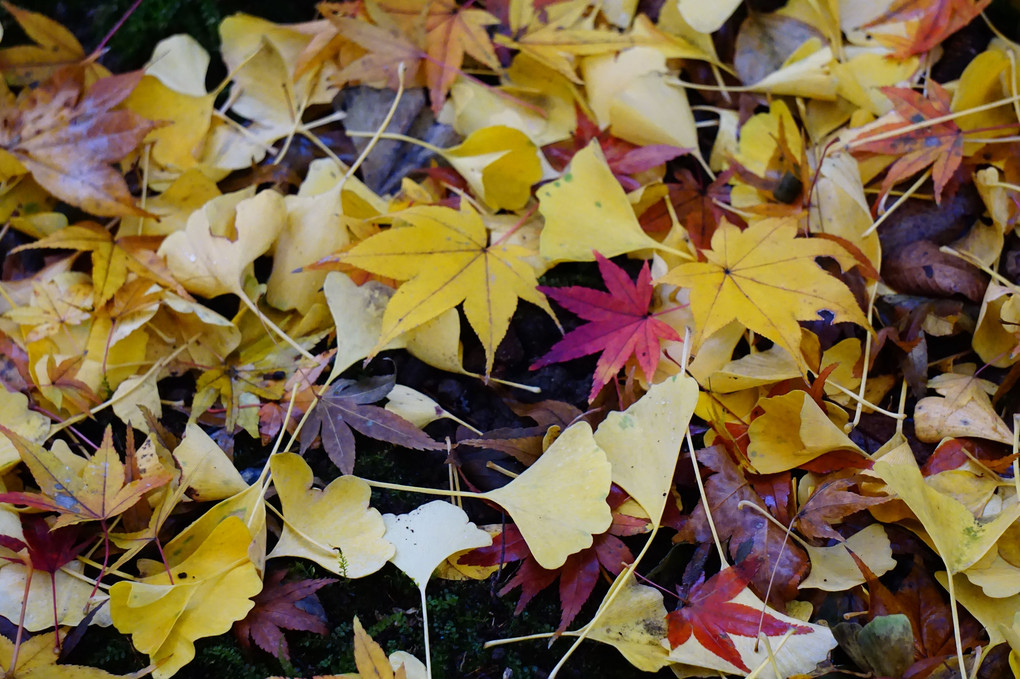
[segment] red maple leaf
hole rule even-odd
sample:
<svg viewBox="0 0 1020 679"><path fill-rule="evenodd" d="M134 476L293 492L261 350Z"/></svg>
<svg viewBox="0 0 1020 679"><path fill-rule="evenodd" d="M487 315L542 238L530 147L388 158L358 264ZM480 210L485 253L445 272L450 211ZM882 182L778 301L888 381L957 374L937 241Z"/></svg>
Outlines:
<svg viewBox="0 0 1020 679"><path fill-rule="evenodd" d="M559 594L561 606L561 618L556 633L562 633L574 619L593 592L601 571L617 576L624 565L633 561L633 556L628 547L616 536L633 534L633 530L626 520L615 522L624 515L614 514L614 522L607 533L596 535L592 546L569 556L563 566L554 570L545 569L536 562L516 525L508 524L501 535L496 537L490 546L476 549L460 557L458 563L465 565L490 566L521 561L521 565L511 579L497 592L501 597L519 587L521 592L513 615L519 615L534 596L551 585L559 578ZM626 493L614 485L608 501L615 510L627 497Z"/></svg>
<svg viewBox="0 0 1020 679"><path fill-rule="evenodd" d="M936 203L940 202L943 188L961 163L963 152L963 132L952 119L911 130L915 124L950 114L950 97L944 88L934 81L928 81L928 97L908 88L883 87L882 92L892 101L895 111L903 120L878 127L851 144L855 152L867 152L900 156L888 169L882 188L880 202L896 183L913 175L927 167L932 166ZM868 138L895 132L902 129L903 133L872 141Z"/></svg>
<svg viewBox="0 0 1020 679"><path fill-rule="evenodd" d="M736 566L724 569L706 581L702 577L691 588L685 604L667 615L667 636L672 649L684 643L692 636L707 650L745 672L750 672L729 635L756 637L759 631L769 636L779 636L792 628L794 634L806 634L811 632L811 628L787 623L758 609L731 601L746 588L756 564L754 560L746 560Z"/></svg>
<svg viewBox="0 0 1020 679"><path fill-rule="evenodd" d="M593 400L605 384L613 379L631 355L635 356L646 378L650 381L658 365L660 340L680 340L679 334L670 326L654 317L648 310L653 291L648 263L644 264L636 282L632 282L623 269L595 251L600 272L609 292L577 286L562 288L541 287L537 288L565 308L589 322L571 331L552 347L547 354L530 366L532 370L554 363L566 361L602 351L596 366L589 400Z"/></svg>
<svg viewBox="0 0 1020 679"><path fill-rule="evenodd" d="M318 605L314 592L324 586L336 582L334 578L308 579L283 583L283 579L287 573L287 569L280 569L272 572L267 576L263 590L253 598L255 605L244 619L234 624L234 632L240 644L245 648L249 647L249 637L261 648L278 658L289 660L289 649L283 633L283 629L306 631L324 635L330 631L320 617L298 606L302 600L314 599Z"/></svg>
<svg viewBox="0 0 1020 679"><path fill-rule="evenodd" d="M687 231L693 245L700 251L711 247L711 238L723 217L739 226L744 222L736 215L728 212L721 206L729 203L729 182L734 170L723 171L711 184L705 185L686 168L675 172L676 183L667 183L668 201L672 204L674 214ZM650 206L639 218L643 230L650 232L667 232L672 226L672 216L663 199Z"/></svg>
<svg viewBox="0 0 1020 679"><path fill-rule="evenodd" d="M876 38L896 49L894 57L903 58L928 51L941 43L949 36L965 26L976 17L990 4L991 0L897 0L880 16L863 27L868 28L892 22L917 21L916 27L909 39L899 36L880 35Z"/></svg>
<svg viewBox="0 0 1020 679"><path fill-rule="evenodd" d="M594 139L598 140L610 170L626 191L634 191L643 184L630 176L661 165L674 158L689 153L689 149L660 144L643 146L637 146L611 135L608 130L603 131L577 107L577 125L572 139L546 146L543 150L555 168L561 170L565 168L576 153L587 146Z"/></svg>

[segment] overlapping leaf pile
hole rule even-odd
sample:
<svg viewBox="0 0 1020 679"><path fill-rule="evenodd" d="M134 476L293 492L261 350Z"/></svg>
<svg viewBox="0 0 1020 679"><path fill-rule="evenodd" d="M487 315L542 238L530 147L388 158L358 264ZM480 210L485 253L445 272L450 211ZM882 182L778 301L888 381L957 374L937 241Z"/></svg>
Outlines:
<svg viewBox="0 0 1020 679"><path fill-rule="evenodd" d="M318 20L286 26L238 13L219 26L227 79L208 89L209 54L187 35L162 40L143 70L113 75L60 24L4 3L28 43L0 47L0 212L5 260L0 285L0 613L19 631L0 645L6 677L48 676L71 628L112 624L151 660L152 677L185 673L197 640L230 631L301 669L283 630L326 633L326 619L307 604L336 578L285 579L296 558L343 578L365 578L392 562L421 591L425 662L401 652L387 658L355 619L355 656L361 676L452 676L431 662L426 588L431 578L498 579L501 597L519 589L518 611L556 581L563 615L553 635L612 644L639 670L786 677L839 667L883 676L1020 675L1020 509L1015 412L1020 367L1018 46L980 16L991 0L791 0L778 8L734 1L368 0L320 3ZM358 452L370 438L420 452L421 479L448 464L450 487L408 487L359 476ZM478 419L471 403L376 358L382 352L499 404L505 415ZM373 486L450 496L401 514L381 514ZM242 432L266 446L261 473L242 476L230 456ZM594 354L593 375L573 391L560 364ZM596 268L607 289L539 284ZM520 339L537 327L563 324L565 335L538 348ZM333 462L331 477L317 479L305 457ZM483 530L474 523L496 509L504 520ZM100 670L74 667L75 676L112 676ZM571 631L586 602L589 621Z"/></svg>

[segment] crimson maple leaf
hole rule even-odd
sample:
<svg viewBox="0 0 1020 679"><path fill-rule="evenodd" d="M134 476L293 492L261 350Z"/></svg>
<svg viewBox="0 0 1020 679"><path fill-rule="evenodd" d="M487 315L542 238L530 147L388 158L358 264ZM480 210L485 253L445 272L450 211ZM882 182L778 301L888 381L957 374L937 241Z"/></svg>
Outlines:
<svg viewBox="0 0 1020 679"><path fill-rule="evenodd" d="M245 648L249 648L249 636L261 648L278 658L289 660L289 650L282 629L314 632L324 636L330 632L320 617L300 607L300 601L312 599L318 607L318 601L314 594L319 588L338 581L332 578L308 579L283 583L287 569L278 569L267 575L263 590L252 599L255 605L244 619L235 623L234 632L240 644Z"/></svg>
<svg viewBox="0 0 1020 679"><path fill-rule="evenodd" d="M552 347L548 353L529 367L534 370L553 363L566 361L602 351L596 366L589 400L593 400L605 384L612 380L631 355L635 356L647 380L651 380L659 361L659 344L661 340L680 340L679 334L670 326L654 317L648 310L653 291L649 267L646 260L636 282L632 282L623 269L596 252L594 253L608 292L577 286L554 288L539 286L539 290L567 309L589 322L571 331Z"/></svg>
<svg viewBox="0 0 1020 679"><path fill-rule="evenodd" d="M944 88L934 81L928 81L928 96L908 88L883 87L882 92L892 101L895 111L903 120L878 127L851 144L855 152L867 152L900 156L889 168L882 186L880 202L896 183L913 175L930 165L935 186L936 203L940 203L942 192L949 179L960 165L963 154L963 132L954 121L948 120L925 127L910 130L916 123L945 116L950 113L950 97ZM887 133L893 133L904 128L904 133L885 138ZM883 137L874 141L868 139L879 135Z"/></svg>
<svg viewBox="0 0 1020 679"><path fill-rule="evenodd" d="M705 581L703 575L691 588L685 604L667 615L667 636L672 649L684 643L692 636L707 650L745 672L750 672L730 637L731 634L755 638L760 631L769 636L779 636L792 629L794 634L807 634L812 631L808 627L790 624L750 606L731 601L745 589L757 565L755 560L749 559L736 566L726 568Z"/></svg>

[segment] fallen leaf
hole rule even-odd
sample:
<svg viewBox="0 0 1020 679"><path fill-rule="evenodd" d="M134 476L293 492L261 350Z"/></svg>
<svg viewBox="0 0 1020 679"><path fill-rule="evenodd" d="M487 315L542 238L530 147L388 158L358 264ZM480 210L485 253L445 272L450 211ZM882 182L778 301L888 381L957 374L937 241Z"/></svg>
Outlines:
<svg viewBox="0 0 1020 679"><path fill-rule="evenodd" d="M151 675L157 679L168 679L195 657L195 639L219 635L227 632L235 621L243 619L255 604L250 599L262 590L262 580L247 555L251 534L239 518L229 517L221 522L186 559L178 561L168 556L167 573L161 569L155 574L134 580L115 583L110 590L110 609L114 624L122 633L131 635L135 648L148 655L157 666Z"/></svg>
<svg viewBox="0 0 1020 679"><path fill-rule="evenodd" d="M388 303L383 319L382 333L373 352L377 352L398 336L435 318L443 312L463 302L466 317L486 349L486 374L491 372L496 347L504 337L519 297L540 307L551 316L552 312L545 298L536 289L535 272L525 260L530 254L525 248L500 242L490 242L482 217L465 203L460 211L434 206L412 207L393 216L408 226L395 226L363 241L349 251L330 257L332 261L347 263L377 274L405 281Z"/></svg>
<svg viewBox="0 0 1020 679"><path fill-rule="evenodd" d="M296 630L312 632L322 635L328 634L329 630L323 620L301 606L303 601L309 599L317 602L315 591L338 580L331 578L307 579L283 582L288 569L279 569L267 574L262 591L253 598L255 605L245 618L234 624L234 633L241 645L247 648L252 640L262 649L278 658L289 661L290 657L288 645L282 630Z"/></svg>
<svg viewBox="0 0 1020 679"><path fill-rule="evenodd" d="M690 304L697 327L697 345L730 322L736 320L749 329L771 339L790 353L806 371L806 364L799 350L801 339L800 320L826 320L833 323L852 322L866 328L868 324L851 292L843 283L823 271L814 261L817 256L833 257L845 270L856 262L844 248L829 240L796 238L796 228L788 219L761 219L742 231L729 224L722 224L712 237L712 249L702 251L707 261L684 263L673 269L657 282L691 288Z"/></svg>
<svg viewBox="0 0 1020 679"><path fill-rule="evenodd" d="M353 474L355 459L355 443L352 428L371 438L418 450L444 448L443 444L438 443L410 422L382 407L369 405L385 398L395 384L391 375L364 379L358 382L343 379L335 381L320 397L320 401L300 434L302 453L308 448L317 435L321 437L324 449L332 462L345 474Z"/></svg>
<svg viewBox="0 0 1020 679"><path fill-rule="evenodd" d="M145 493L169 482L170 474L160 473L127 482L123 463L113 446L112 429L107 426L102 444L92 457L88 458L80 470L68 468L54 453L0 425L0 430L15 446L40 487L40 493L22 492L0 492L0 502L24 505L55 512L60 515L53 527L57 528L87 521L105 521L124 512L141 499Z"/></svg>
<svg viewBox="0 0 1020 679"><path fill-rule="evenodd" d="M570 555L592 545L594 535L604 532L612 522L611 510L605 500L609 493L611 481L611 466L604 452L595 441L590 426L583 421L566 428L535 463L507 485L485 493L485 497L500 505L511 515L539 565L547 569L560 568Z"/></svg>
<svg viewBox="0 0 1020 679"><path fill-rule="evenodd" d="M35 88L24 87L0 128L0 146L23 164L41 186L62 200L100 216L148 216L145 211L137 208L121 174L110 165L128 155L153 128L154 124L127 110L109 110L125 99L138 82L143 73L137 72L103 78L86 90L83 85L81 69L68 67L58 71L49 79Z"/></svg>
<svg viewBox="0 0 1020 679"><path fill-rule="evenodd" d="M280 539L267 558L294 556L310 559L329 571L348 578L359 578L378 571L394 554L394 546L383 536L386 531L383 519L377 510L369 506L371 489L364 481L352 476L339 477L321 490L312 487L314 474L302 457L292 453L280 453L269 459L274 485L280 497L285 521Z"/></svg>
<svg viewBox="0 0 1020 679"><path fill-rule="evenodd" d="M647 380L651 382L659 361L661 340L679 341L681 337L673 328L655 317L649 311L653 290L647 261L643 267L636 282L632 282L623 269L596 252L595 257L608 292L577 286L557 289L539 285L538 290L588 322L570 332L554 345L547 354L531 365L532 371L555 362L562 362L601 351L588 401L593 401L604 385L612 381L629 358L634 355Z"/></svg>

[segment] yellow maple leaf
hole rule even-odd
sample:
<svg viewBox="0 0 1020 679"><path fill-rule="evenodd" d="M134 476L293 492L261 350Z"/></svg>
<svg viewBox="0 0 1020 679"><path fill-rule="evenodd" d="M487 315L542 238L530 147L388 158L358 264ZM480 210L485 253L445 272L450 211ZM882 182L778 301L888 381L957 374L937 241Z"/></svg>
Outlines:
<svg viewBox="0 0 1020 679"><path fill-rule="evenodd" d="M486 226L479 214L464 202L460 211L440 206L413 207L396 214L396 218L409 225L395 227L370 237L348 252L331 256L330 260L350 264L379 275L405 281L390 300L383 316L382 333L372 354L377 352L398 336L427 322L463 302L465 315L483 344L486 354L486 375L491 371L496 348L505 335L519 298L534 304L553 316L545 296L538 292L535 272L526 259L535 253L525 248L499 241L490 244Z"/></svg>
<svg viewBox="0 0 1020 679"><path fill-rule="evenodd" d="M743 231L725 221L712 237L712 249L703 251L707 261L684 263L670 271L660 282L690 288L690 303L696 326L698 343L734 320L783 347L799 361L802 371L806 371L806 363L799 351L801 336L800 320L828 319L832 322L852 322L867 328L868 323L850 290L838 279L828 274L816 264L815 258L825 256L834 258L845 271L856 263L851 254L832 240L796 238L796 226L792 220L773 218L755 222Z"/></svg>

